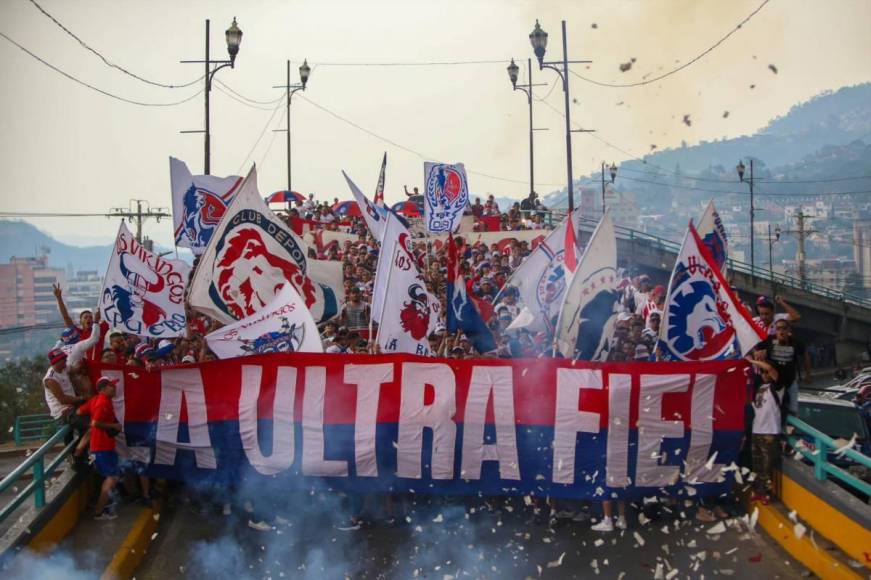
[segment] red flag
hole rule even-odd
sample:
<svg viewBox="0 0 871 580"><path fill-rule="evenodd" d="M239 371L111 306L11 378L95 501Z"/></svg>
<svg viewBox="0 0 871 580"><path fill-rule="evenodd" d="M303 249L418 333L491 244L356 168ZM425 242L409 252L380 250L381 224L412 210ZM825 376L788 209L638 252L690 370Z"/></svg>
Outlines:
<svg viewBox="0 0 871 580"><path fill-rule="evenodd" d="M572 220L570 214L566 230L564 249L564 263L568 271L573 272L576 270L578 262L577 255L577 243L573 220Z"/></svg>

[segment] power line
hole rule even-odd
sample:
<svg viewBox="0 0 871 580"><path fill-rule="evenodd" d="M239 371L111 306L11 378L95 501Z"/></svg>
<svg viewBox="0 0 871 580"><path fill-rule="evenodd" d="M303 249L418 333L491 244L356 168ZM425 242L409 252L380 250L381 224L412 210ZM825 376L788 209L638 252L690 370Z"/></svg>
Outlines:
<svg viewBox="0 0 871 580"><path fill-rule="evenodd" d="M108 60L105 56L85 42L61 23L34 0L29 0L40 12L48 18L63 31L77 41L81 46L101 59L104 64L138 80L151 85L171 89L184 88L192 85L202 80L205 75L184 84L166 84L144 78Z"/></svg>
<svg viewBox="0 0 871 580"><path fill-rule="evenodd" d="M176 106L187 102L202 94L204 89L201 89L192 95L179 101L167 103L153 103L138 101L120 96L99 88L77 78L55 66L45 60L10 38L4 33L0 31L0 36L30 56L49 68L78 84L104 95L129 104L148 107L165 107Z"/></svg>
<svg viewBox="0 0 871 580"><path fill-rule="evenodd" d="M763 8L771 0L764 0L761 4L724 36L711 46L687 62L667 72L653 78L631 83L608 83L594 80L583 76L571 70L571 74L585 81L598 86L613 88L625 88L641 86L653 83L668 77L692 65L717 48L739 30Z"/></svg>
<svg viewBox="0 0 871 580"><path fill-rule="evenodd" d="M491 64L505 64L511 61L508 59L495 59L491 60L446 61L416 61L394 62L341 62L315 61L312 65L316 64L320 66L351 67L410 67L433 66L449 66L468 65ZM300 62L291 60L291 62Z"/></svg>
<svg viewBox="0 0 871 580"><path fill-rule="evenodd" d="M243 160L237 173L241 175L243 170L249 159L252 155L262 139L267 129L272 122L276 112L282 108L283 103L280 103L275 106L269 118L263 127L258 137Z"/></svg>
<svg viewBox="0 0 871 580"><path fill-rule="evenodd" d="M435 160L436 158L426 155L374 132L328 109L308 98L304 95L299 95L303 100L331 116L371 136L392 146L425 160ZM528 181L506 178L472 170L467 169L468 173L499 181L518 184L524 184L528 185ZM558 186L562 184L548 183L539 183L539 185L554 186Z"/></svg>
<svg viewBox="0 0 871 580"><path fill-rule="evenodd" d="M214 82L222 86L239 98L252 104L261 105L268 105L270 106L280 102L285 96L283 94L276 98L269 101L253 99L242 94L232 88L221 80L216 78Z"/></svg>
<svg viewBox="0 0 871 580"><path fill-rule="evenodd" d="M216 89L224 94L229 98L247 107L259 110L269 111L273 110L273 106L262 106L250 103L243 100L221 86L215 85Z"/></svg>
<svg viewBox="0 0 871 580"><path fill-rule="evenodd" d="M0 212L0 217L15 218L20 218L63 217L110 217L109 214L103 213L69 213L47 212Z"/></svg>

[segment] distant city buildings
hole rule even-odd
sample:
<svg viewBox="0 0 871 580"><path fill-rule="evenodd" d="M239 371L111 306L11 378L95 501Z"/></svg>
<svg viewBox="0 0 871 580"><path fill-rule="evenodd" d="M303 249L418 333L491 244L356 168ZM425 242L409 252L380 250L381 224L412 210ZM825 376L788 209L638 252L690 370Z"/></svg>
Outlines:
<svg viewBox="0 0 871 580"><path fill-rule="evenodd" d="M25 258L11 257L9 264L0 264L0 328L28 326L56 321L60 318L53 292L53 284L65 284L65 273L63 269L47 267L48 257L44 255L39 257L29 257Z"/></svg>
<svg viewBox="0 0 871 580"><path fill-rule="evenodd" d="M853 221L853 252L855 265L862 283L863 288L867 290L871 288L871 218Z"/></svg>
<svg viewBox="0 0 871 580"><path fill-rule="evenodd" d="M618 225L638 230L641 224L641 212L636 200L635 192L625 191L617 191L610 184L606 184L605 204L610 211L612 221ZM602 213L602 192L600 187L582 187L580 208L582 217L598 220Z"/></svg>

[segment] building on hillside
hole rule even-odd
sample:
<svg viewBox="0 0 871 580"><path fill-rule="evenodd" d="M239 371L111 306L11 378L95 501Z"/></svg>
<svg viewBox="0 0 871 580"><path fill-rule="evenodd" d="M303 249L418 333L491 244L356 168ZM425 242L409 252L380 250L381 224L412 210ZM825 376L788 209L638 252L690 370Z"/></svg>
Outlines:
<svg viewBox="0 0 871 580"><path fill-rule="evenodd" d="M871 218L853 221L853 252L856 268L861 278L863 287L867 289L871 288Z"/></svg>
<svg viewBox="0 0 871 580"><path fill-rule="evenodd" d="M842 291L850 274L856 271L856 263L852 260L837 258L833 259L828 258L824 259L810 259L805 261L805 274L807 282L817 284L838 291ZM796 260L783 260L786 267L785 273L790 276L799 277L798 264Z"/></svg>
<svg viewBox="0 0 871 580"><path fill-rule="evenodd" d="M60 317L53 292L53 284L64 284L65 278L64 270L48 267L46 255L38 257L29 257L25 258L11 257L9 264L0 264L0 328L28 326L58 321Z"/></svg>
<svg viewBox="0 0 871 580"><path fill-rule="evenodd" d="M89 310L93 311L96 307L101 293L103 280L97 271L79 271L67 281L64 290L64 299L69 312L73 320L77 320L80 313L84 310Z"/></svg>

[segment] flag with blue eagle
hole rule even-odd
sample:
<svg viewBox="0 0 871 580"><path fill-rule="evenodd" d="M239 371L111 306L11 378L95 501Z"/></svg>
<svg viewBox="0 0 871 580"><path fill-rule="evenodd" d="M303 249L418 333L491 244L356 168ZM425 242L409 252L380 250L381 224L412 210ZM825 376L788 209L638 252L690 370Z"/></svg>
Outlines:
<svg viewBox="0 0 871 580"><path fill-rule="evenodd" d="M452 234L448 241L447 306L447 330L450 334L461 330L469 339L476 350L482 354L494 350L496 346L492 334L475 303L475 298L468 294L464 277L459 267L456 244Z"/></svg>
<svg viewBox="0 0 871 580"><path fill-rule="evenodd" d="M694 226L690 223L674 268L666 296L666 300L657 347L661 360L674 361L708 361L742 357L767 336L753 323L751 315L735 295L722 273L716 259L712 254Z"/></svg>

